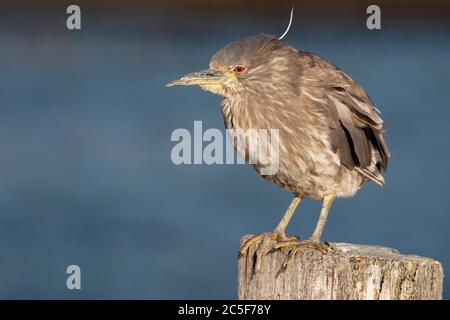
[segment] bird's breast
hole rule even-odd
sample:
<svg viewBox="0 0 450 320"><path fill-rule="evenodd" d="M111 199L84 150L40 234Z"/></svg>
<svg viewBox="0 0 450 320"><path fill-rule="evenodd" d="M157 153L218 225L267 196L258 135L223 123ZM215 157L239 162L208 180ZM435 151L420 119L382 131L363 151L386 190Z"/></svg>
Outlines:
<svg viewBox="0 0 450 320"><path fill-rule="evenodd" d="M301 193L316 198L320 197L339 188L336 178L343 175L339 156L332 147L330 137L330 129L321 113L299 107L290 107L281 102L252 108L240 101L234 101L225 99L222 104L222 111L226 128L235 130L239 129L245 134L247 130L267 129L270 139L273 139L274 128L277 132L278 145L276 149L278 153L277 157L277 171L271 175L264 175L261 170L264 166L257 163L253 165L257 172L262 175L268 180L294 193ZM240 151L238 147L236 136L232 137L232 143L239 156L248 162L249 154L256 149L252 144L258 144L258 140L246 135L244 149Z"/></svg>

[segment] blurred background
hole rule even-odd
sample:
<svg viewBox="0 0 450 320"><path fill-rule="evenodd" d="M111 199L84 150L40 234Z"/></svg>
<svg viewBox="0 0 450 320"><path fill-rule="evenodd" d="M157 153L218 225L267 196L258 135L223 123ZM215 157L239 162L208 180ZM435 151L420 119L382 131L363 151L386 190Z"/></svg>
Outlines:
<svg viewBox="0 0 450 320"><path fill-rule="evenodd" d="M250 167L241 165L174 165L171 161L171 132L177 128L193 129L193 120L203 120L203 128L223 128L219 97L195 88L167 89L164 84L185 73L206 67L212 54L230 41L262 32L278 36L286 29L291 5L296 6L293 24L285 40L296 47L315 53L341 68L364 86L382 114L387 126L386 139L393 153L383 189L369 183L353 199L340 199L333 207L324 234L325 240L391 246L401 251L434 258L442 262L446 271L450 268L450 194L448 165L450 161L449 131L450 127L450 3L446 1L376 1L381 8L382 30L370 31L366 27L368 1L217 1L76 1L82 12L82 31L69 31L66 27L68 1L0 2L0 291L0 299L59 299L83 298L106 299L221 299L236 298L237 249L241 235L273 229L291 200L291 194L261 179ZM287 231L305 238L313 231L320 208L319 201L305 200L301 205ZM66 289L66 267L72 264L80 265L82 275L82 291ZM450 279L446 277L444 297L450 298Z"/></svg>

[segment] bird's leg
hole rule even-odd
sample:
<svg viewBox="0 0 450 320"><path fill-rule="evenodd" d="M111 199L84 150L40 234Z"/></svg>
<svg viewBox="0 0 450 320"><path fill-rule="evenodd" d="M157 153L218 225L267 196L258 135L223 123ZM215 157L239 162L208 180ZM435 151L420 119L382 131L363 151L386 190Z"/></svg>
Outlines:
<svg viewBox="0 0 450 320"><path fill-rule="evenodd" d="M241 255L246 255L250 247L257 242L264 239L264 238L268 238L269 241L272 240L284 241L293 240L293 238L288 238L285 233L285 230L296 209L302 198L301 196L295 196L290 205L277 226L272 232L268 233L264 232L254 236L248 240L245 243L240 250Z"/></svg>
<svg viewBox="0 0 450 320"><path fill-rule="evenodd" d="M285 232L288 225L291 219L294 214L296 209L301 201L302 197L303 196L295 196L292 201L279 223L273 232L277 235L277 239L275 240L282 241L287 241L292 240L297 238L295 237L287 237Z"/></svg>
<svg viewBox="0 0 450 320"><path fill-rule="evenodd" d="M286 228L303 196L296 195L292 201L289 207L283 216L276 228L272 232L266 233L261 233L251 238L244 244L240 250L240 254L245 256L247 254L250 247L257 242L262 241L256 252L256 257L257 259L255 267L255 271L258 271L261 261L261 257L267 253L267 249L271 241L276 241L280 243L289 243L289 245L292 245L299 241L296 237L287 237L285 232Z"/></svg>
<svg viewBox="0 0 450 320"><path fill-rule="evenodd" d="M287 257L283 264L283 268L286 268L288 264L292 261L293 257L299 252L307 248L319 250L320 252L325 253L327 252L329 245L326 243L320 243L320 238L330 209L333 202L336 197L336 194L331 194L324 197L322 207L317 225L313 234L308 241L302 241L295 245Z"/></svg>
<svg viewBox="0 0 450 320"><path fill-rule="evenodd" d="M336 195L335 194L331 194L324 197L322 207L317 225L313 234L308 241L318 243L320 242L320 238L330 209L333 202L336 197Z"/></svg>

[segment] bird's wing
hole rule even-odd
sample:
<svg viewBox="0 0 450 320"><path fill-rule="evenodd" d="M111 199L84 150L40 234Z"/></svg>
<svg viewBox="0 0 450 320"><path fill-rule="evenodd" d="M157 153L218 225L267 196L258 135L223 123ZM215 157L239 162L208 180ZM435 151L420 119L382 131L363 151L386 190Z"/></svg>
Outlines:
<svg viewBox="0 0 450 320"><path fill-rule="evenodd" d="M301 52L302 65L304 66L302 77L302 84L306 87L311 86L319 90L328 100L327 110L332 124L331 136L333 147L337 149L342 163L349 168L357 170L370 179L382 185L384 181L381 175L381 170L386 170L390 153L383 138L384 124L379 113L363 88L340 69L326 62L319 57L309 53Z"/></svg>

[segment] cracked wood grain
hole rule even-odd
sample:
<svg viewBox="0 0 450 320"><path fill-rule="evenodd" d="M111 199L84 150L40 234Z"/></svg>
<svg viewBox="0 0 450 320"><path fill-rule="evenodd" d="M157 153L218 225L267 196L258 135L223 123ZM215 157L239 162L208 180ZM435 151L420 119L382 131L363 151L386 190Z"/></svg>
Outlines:
<svg viewBox="0 0 450 320"><path fill-rule="evenodd" d="M330 243L331 249L328 253L323 254L318 251L309 249L299 252L284 272L281 267L289 252L289 248L265 255L262 261L261 270L255 275L253 268L255 251L259 244L257 243L251 247L247 256L238 258L238 297L243 300L264 299L301 300L327 299L338 300L433 300L442 299L443 283L443 269L441 263L435 260L414 255L404 255L394 249L377 246L360 245L344 243ZM250 236L244 236L241 241L242 245Z"/></svg>

